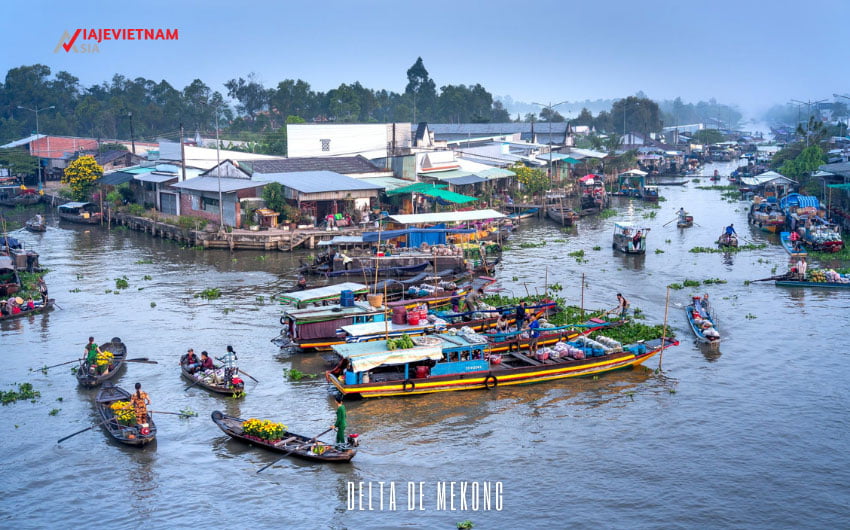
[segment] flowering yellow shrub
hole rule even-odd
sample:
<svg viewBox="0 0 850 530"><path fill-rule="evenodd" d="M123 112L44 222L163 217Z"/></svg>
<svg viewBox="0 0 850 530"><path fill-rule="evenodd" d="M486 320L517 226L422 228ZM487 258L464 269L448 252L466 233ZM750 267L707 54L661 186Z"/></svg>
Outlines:
<svg viewBox="0 0 850 530"><path fill-rule="evenodd" d="M97 366L102 366L109 365L113 362L114 356L111 352L107 351L103 351L97 355L96 362Z"/></svg>
<svg viewBox="0 0 850 530"><path fill-rule="evenodd" d="M72 193L74 199L80 201L86 200L95 181L103 175L103 169L95 160L93 156L88 155L82 156L70 163L64 172L61 182L70 185Z"/></svg>
<svg viewBox="0 0 850 530"><path fill-rule="evenodd" d="M109 405L119 423L126 425L135 425L136 419L135 411L129 401L117 401Z"/></svg>

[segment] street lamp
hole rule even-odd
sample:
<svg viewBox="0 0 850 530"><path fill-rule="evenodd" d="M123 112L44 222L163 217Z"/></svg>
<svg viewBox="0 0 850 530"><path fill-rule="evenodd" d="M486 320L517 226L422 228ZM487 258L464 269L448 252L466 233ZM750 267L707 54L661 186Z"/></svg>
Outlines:
<svg viewBox="0 0 850 530"><path fill-rule="evenodd" d="M40 108L37 107L34 109L18 105L17 107L18 109L27 110L35 113L36 119L36 140L38 140L39 134L39 126L38 113L45 110L55 109L55 106L52 105L48 107ZM41 190L42 188L42 171L41 158L39 155L38 160L38 189Z"/></svg>
<svg viewBox="0 0 850 530"><path fill-rule="evenodd" d="M564 104L568 101L563 101L553 105L551 102L547 105L542 104L540 103L532 102L533 105L537 105L546 108L550 109L550 113L547 120L549 123L549 136L548 140L549 148L549 158L548 169L550 182L552 178L552 133L551 129L552 119L554 112L553 108Z"/></svg>

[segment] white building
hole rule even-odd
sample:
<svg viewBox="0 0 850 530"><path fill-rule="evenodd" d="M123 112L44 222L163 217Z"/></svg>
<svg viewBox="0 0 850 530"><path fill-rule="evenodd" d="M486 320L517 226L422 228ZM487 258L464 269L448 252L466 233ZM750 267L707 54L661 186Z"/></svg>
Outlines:
<svg viewBox="0 0 850 530"><path fill-rule="evenodd" d="M288 157L356 156L361 155L368 159L387 157L388 155L408 153L412 145L412 129L410 123L387 123L383 124L287 124Z"/></svg>

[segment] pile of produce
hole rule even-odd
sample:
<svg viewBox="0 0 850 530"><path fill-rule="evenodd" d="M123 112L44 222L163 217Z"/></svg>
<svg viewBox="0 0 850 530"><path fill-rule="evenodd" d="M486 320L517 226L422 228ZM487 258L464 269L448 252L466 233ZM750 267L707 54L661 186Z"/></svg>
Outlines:
<svg viewBox="0 0 850 530"><path fill-rule="evenodd" d="M407 349L415 347L414 343L410 336L404 333L401 337L394 339L387 339L387 349L390 350L403 349Z"/></svg>
<svg viewBox="0 0 850 530"><path fill-rule="evenodd" d="M109 405L119 423L123 425L130 426L135 425L136 421L135 411L129 401L117 401Z"/></svg>
<svg viewBox="0 0 850 530"><path fill-rule="evenodd" d="M111 352L107 351L103 351L97 355L96 363L99 368L105 366L111 365L114 358L114 356Z"/></svg>
<svg viewBox="0 0 850 530"><path fill-rule="evenodd" d="M823 245L829 243L841 243L842 240L838 233L830 229L821 228L819 229L811 230L808 235L809 241L815 245Z"/></svg>
<svg viewBox="0 0 850 530"><path fill-rule="evenodd" d="M242 426L243 434L255 437L259 439L271 442L281 439L286 432L287 428L284 424L273 422L269 420L263 420L252 418L245 421Z"/></svg>
<svg viewBox="0 0 850 530"><path fill-rule="evenodd" d="M824 270L820 269L815 269L808 272L807 280L811 282L822 283L850 283L850 278L842 275L831 269Z"/></svg>

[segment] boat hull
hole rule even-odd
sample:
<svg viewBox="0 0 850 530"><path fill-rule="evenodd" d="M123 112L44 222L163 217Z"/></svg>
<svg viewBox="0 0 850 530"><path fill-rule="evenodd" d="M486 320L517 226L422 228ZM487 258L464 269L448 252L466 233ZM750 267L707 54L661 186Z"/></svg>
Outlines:
<svg viewBox="0 0 850 530"><path fill-rule="evenodd" d="M505 367L499 364L491 364L489 370L477 372L382 382L347 385L331 372L326 373L327 380L342 393L347 396L365 398L408 396L451 391L493 389L503 386L512 386L547 382L574 377L591 376L639 365L661 352L662 348L660 343L649 348L642 355L626 351L580 360L549 361L533 366L514 368ZM677 345L677 340L664 343L664 349Z"/></svg>
<svg viewBox="0 0 850 530"><path fill-rule="evenodd" d="M804 287L827 288L850 289L850 283L820 282L815 282L792 280L776 280L774 285L786 287Z"/></svg>
<svg viewBox="0 0 850 530"><path fill-rule="evenodd" d="M705 344L719 344L721 342L720 338L712 339L704 335L702 331L694 320L693 315L694 309L694 305L688 305L685 310L688 322L698 342ZM714 328L714 322L710 315L708 317L702 320L709 320Z"/></svg>

